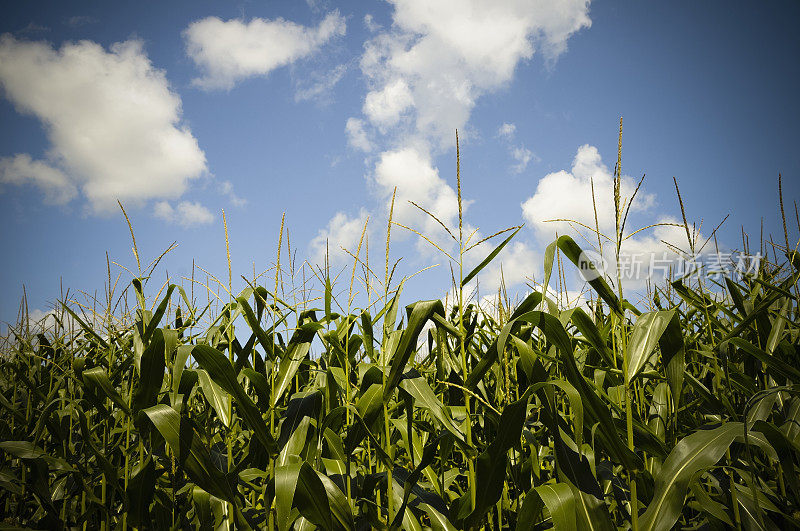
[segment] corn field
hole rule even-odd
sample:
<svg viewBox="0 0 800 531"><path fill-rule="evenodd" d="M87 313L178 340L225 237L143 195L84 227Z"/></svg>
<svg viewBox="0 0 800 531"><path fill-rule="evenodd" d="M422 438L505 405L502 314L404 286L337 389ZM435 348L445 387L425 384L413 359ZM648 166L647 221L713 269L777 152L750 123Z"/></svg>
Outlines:
<svg viewBox="0 0 800 531"><path fill-rule="evenodd" d="M470 272L464 270L464 256L471 244L460 227L448 230L459 253L450 253L454 285L449 298L402 303L404 279L395 282L389 256L390 218L384 271L374 272L363 259L360 244L341 282L322 267L312 271L319 287L316 293L289 285L278 255L274 278L242 278L245 288L235 294L230 272L221 295L200 304L194 286L217 292L192 277L190 288L167 281L159 290L151 268L140 268L124 290L108 279L105 301L95 309L66 302L55 311L54 327L36 332L25 317L6 339L0 361L0 505L3 529L549 529L787 529L800 527L800 331L797 284L800 262L788 243L750 274L715 283L699 277L674 278L635 304L625 298L617 278L591 277L589 302L572 308L557 304L545 289L531 290L514 304L501 292L492 311L476 303L465 288L517 233L513 232ZM544 279L586 268L578 243L563 235L545 250ZM616 245L623 240L624 218L618 207Z"/></svg>

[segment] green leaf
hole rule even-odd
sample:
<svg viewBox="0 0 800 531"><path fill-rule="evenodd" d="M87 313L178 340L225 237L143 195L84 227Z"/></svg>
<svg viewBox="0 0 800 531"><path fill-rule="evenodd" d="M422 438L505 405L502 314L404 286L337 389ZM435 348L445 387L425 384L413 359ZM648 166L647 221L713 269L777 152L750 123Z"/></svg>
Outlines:
<svg viewBox="0 0 800 531"><path fill-rule="evenodd" d="M345 529L355 529L354 519L345 495L333 481L325 475L317 471L313 471L317 476L324 487L331 513L338 523ZM310 465L307 469L311 470Z"/></svg>
<svg viewBox="0 0 800 531"><path fill-rule="evenodd" d="M364 310L361 314L360 319L360 326L365 352L369 360L376 362L374 350L374 341L373 324L372 319L368 311Z"/></svg>
<svg viewBox="0 0 800 531"><path fill-rule="evenodd" d="M220 352L212 347L205 345L196 345L192 351L192 355L198 363L220 387L232 396L239 412L251 429L253 434L266 450L273 454L277 452L277 445L258 409L239 383L229 360Z"/></svg>
<svg viewBox="0 0 800 531"><path fill-rule="evenodd" d="M786 483L794 494L796 499L800 499L800 475L795 468L794 461L792 455L795 449L792 444L780 430L773 425L762 420L757 420L752 427L752 431L762 433L776 452L781 466L783 470L783 476Z"/></svg>
<svg viewBox="0 0 800 531"><path fill-rule="evenodd" d="M299 457L308 442L307 436L311 421L310 417L304 416L289 437L285 445L282 449L275 463L279 467L287 464L291 461L291 457L295 456Z"/></svg>
<svg viewBox="0 0 800 531"><path fill-rule="evenodd" d="M154 333L166 310L171 296L176 287L175 285L169 285L166 293L149 322L142 337L142 341L146 343L148 342Z"/></svg>
<svg viewBox="0 0 800 531"><path fill-rule="evenodd" d="M467 378L465 385L468 389L474 389L475 387L485 375L494 363L499 359L498 343L496 338L488 347L477 364ZM516 333L521 325L515 321L520 316L535 309L542 301L542 293L534 292L530 294L518 305L509 319L510 328L509 333Z"/></svg>
<svg viewBox="0 0 800 531"><path fill-rule="evenodd" d="M384 401L389 398L399 383L408 360L416 348L418 338L426 322L431 318L432 314L437 313L444 316L444 309L441 300L432 300L430 301L419 301L407 307L408 319L406 328L403 332L400 341L392 359L390 373L383 391Z"/></svg>
<svg viewBox="0 0 800 531"><path fill-rule="evenodd" d="M275 379L274 393L271 398L271 405L275 406L291 383L293 378L309 351L310 347L310 342L302 342L304 343L295 344L290 347L281 361L279 365ZM320 325L314 323L315 327Z"/></svg>
<svg viewBox="0 0 800 531"><path fill-rule="evenodd" d="M667 531L671 529L680 516L690 481L693 475L712 466L718 462L728 448L737 437L743 435L744 424L736 422L729 422L715 429L698 431L680 440L670 453L655 478L655 490L653 498L639 522L642 531Z"/></svg>
<svg viewBox="0 0 800 531"><path fill-rule="evenodd" d="M612 310L621 315L623 314L623 309L618 299L595 266L586 256L584 252L570 236L565 235L560 237L546 248L545 255L545 287L549 281L552 270L555 253L555 247L558 247L571 262L578 267L583 277L598 294L609 306Z"/></svg>
<svg viewBox="0 0 800 531"><path fill-rule="evenodd" d="M130 414L130 410L125 401L116 389L112 385L105 370L101 367L95 367L81 372L81 377L85 383L89 383L101 389L107 398L111 400L121 408L126 414Z"/></svg>
<svg viewBox="0 0 800 531"><path fill-rule="evenodd" d="M659 340L659 346L662 364L665 368L665 375L672 394L675 410L679 408L682 391L684 375L686 365L685 360L685 345L680 320L676 311L672 317L661 336Z"/></svg>
<svg viewBox="0 0 800 531"><path fill-rule="evenodd" d="M521 399L505 407L500 418L498 434L485 450L478 456L475 466L476 487L475 506L466 519L466 527L470 528L477 526L479 522L490 509L500 499L507 470L508 457L507 452L514 445L519 443L530 393L526 393Z"/></svg>
<svg viewBox="0 0 800 531"><path fill-rule="evenodd" d="M270 352L274 344L272 338L264 331L259 322L258 318L253 311L246 297L240 295L236 300L248 325L255 335L266 352Z"/></svg>
<svg viewBox="0 0 800 531"><path fill-rule="evenodd" d="M332 515L332 508L329 501L329 495L323 482L317 472L312 469L307 462L283 465L276 468L276 505L278 516L278 528L282 531L288 530L292 522L290 508L296 506L300 514L314 524L324 529L333 529ZM347 522L346 515L341 517ZM335 511L339 512L341 508L337 507Z"/></svg>
<svg viewBox="0 0 800 531"><path fill-rule="evenodd" d="M554 484L545 484L534 488L528 495L538 495L550 513L552 520L554 529L558 531L564 530L566 531L576 529L576 513L575 502L572 491L568 485L563 483L556 483Z"/></svg>
<svg viewBox="0 0 800 531"><path fill-rule="evenodd" d="M616 461L624 465L628 470L633 471L639 470L643 464L638 456L628 449L617 429L607 405L597 395L578 369L575 359L570 339L559 320L546 312L533 311L522 315L506 324L498 338L498 349L504 348L513 325L517 322L528 322L541 330L545 336L558 350L566 378L578 392L582 399L584 412L588 415L591 421L599 423L596 436L603 447Z"/></svg>
<svg viewBox="0 0 800 531"><path fill-rule="evenodd" d="M519 227L493 250L484 260L464 277L460 287L463 287L469 283L478 273L488 265L507 244L521 229L523 227Z"/></svg>
<svg viewBox="0 0 800 531"><path fill-rule="evenodd" d="M149 455L143 463L138 463L131 473L126 493L129 501L129 508L127 513L129 524L138 527L146 527L150 522L150 505L153 499L155 493L157 476L154 461Z"/></svg>
<svg viewBox="0 0 800 531"><path fill-rule="evenodd" d="M333 319L332 314L332 287L329 275L326 275L325 282L324 302L325 310L325 316L328 321L330 321Z"/></svg>
<svg viewBox="0 0 800 531"><path fill-rule="evenodd" d="M576 529L579 531L613 531L617 529L611 521L610 515L608 507L603 500L599 499L592 494L581 491L574 485L570 484L577 510L576 515L577 524Z"/></svg>
<svg viewBox="0 0 800 531"><path fill-rule="evenodd" d="M43 457L47 455L42 449L37 447L32 443L28 441L2 441L0 444L0 449L16 457L23 459L34 459Z"/></svg>
<svg viewBox="0 0 800 531"><path fill-rule="evenodd" d="M177 348L177 353L173 363L172 372L172 393L173 397L177 397L179 390L182 374L185 368L186 362L192 350L193 346L191 345L182 345Z"/></svg>
<svg viewBox="0 0 800 531"><path fill-rule="evenodd" d="M63 309L69 313L72 318L76 320L83 330L91 337L96 341L97 341L102 348L107 349L109 344L91 327L86 323L71 309L64 303Z"/></svg>
<svg viewBox="0 0 800 531"><path fill-rule="evenodd" d="M773 320L772 324L766 345L766 351L770 354L774 354L775 349L780 341L787 322L787 318L788 312L791 306L791 299L787 297L784 299L777 316Z"/></svg>
<svg viewBox="0 0 800 531"><path fill-rule="evenodd" d="M132 400L133 408L136 411L149 407L155 404L162 385L165 372L165 344L163 332L159 329L155 329L150 342L142 354L140 367L139 380L135 388Z"/></svg>
<svg viewBox="0 0 800 531"><path fill-rule="evenodd" d="M301 464L299 461L294 463L287 464L275 467L275 493L276 523L279 531L285 531L289 529L292 523L291 514L291 510L297 486Z"/></svg>
<svg viewBox="0 0 800 531"><path fill-rule="evenodd" d="M776 357L756 347L751 343L742 338L736 337L729 339L729 341L746 353L764 363L774 375L792 382L796 384L800 382L800 370L799 370Z"/></svg>
<svg viewBox="0 0 800 531"><path fill-rule="evenodd" d="M475 449L468 445L464 435L455 425L446 410L443 404L438 400L430 387L423 377L410 379L406 378L400 382L400 387L414 397L418 404L430 411L434 418L441 422L445 429L453 435L463 449L470 455L476 455Z"/></svg>
<svg viewBox="0 0 800 531"><path fill-rule="evenodd" d="M601 334L596 325L588 315L580 308L575 308L571 315L571 321L582 335L585 340L601 355L609 366L615 366L615 354L607 345L606 341Z"/></svg>
<svg viewBox="0 0 800 531"><path fill-rule="evenodd" d="M645 365L674 315L674 310L647 312L638 317L631 333L627 351L627 370L625 377L627 386L635 378Z"/></svg>
<svg viewBox="0 0 800 531"><path fill-rule="evenodd" d="M405 510L410 496L414 486L416 485L420 478L423 470L431 464L436 456L436 451L445 434L443 432L427 443L422 453L421 459L411 474L409 474L403 485L403 496L402 503L396 514L394 519L390 526L390 530L397 529L401 524L405 515Z"/></svg>
<svg viewBox="0 0 800 531"><path fill-rule="evenodd" d="M214 466L209 451L202 443L199 437L193 433L192 429L182 429L180 415L168 405L158 404L143 411L165 440L182 463L184 469L192 480L206 491L233 504L236 508L237 513L241 514L240 509L233 491L222 472Z"/></svg>
<svg viewBox="0 0 800 531"><path fill-rule="evenodd" d="M206 399L216 412L219 419L226 427L230 427L230 416L228 410L228 403L229 395L218 385L213 381L205 370L201 369L197 369L196 371L202 392Z"/></svg>

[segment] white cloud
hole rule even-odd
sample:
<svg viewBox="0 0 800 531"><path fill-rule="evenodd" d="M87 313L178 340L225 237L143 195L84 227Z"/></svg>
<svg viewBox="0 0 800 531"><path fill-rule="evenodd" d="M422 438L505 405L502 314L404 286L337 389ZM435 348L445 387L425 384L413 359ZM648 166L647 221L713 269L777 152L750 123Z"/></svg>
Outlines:
<svg viewBox="0 0 800 531"><path fill-rule="evenodd" d="M17 156L0 158L0 183L23 185L28 183L33 184L44 192L46 202L56 204L67 203L77 195L77 188L62 171L41 161L33 161L28 154L17 154Z"/></svg>
<svg viewBox="0 0 800 531"><path fill-rule="evenodd" d="M498 2L491 0L444 1L412 0L389 0L394 8L391 27L379 27L371 16L365 17L364 24L373 35L365 44L359 64L367 86L360 117L350 117L345 128L350 145L363 151L380 150L374 170L368 178L386 213L395 186L397 190L394 215L396 221L414 227L438 243L445 243L449 238L437 222L407 203L412 200L431 212L450 228L457 227L458 206L456 190L440 176L432 157L454 145L456 128L465 137L467 122L478 98L501 88L510 82L519 63L532 57L536 48L543 48L546 59L553 60L565 49L567 40L573 33L590 26L587 0L546 0L535 3L521 0ZM521 145L517 162L522 167L535 157ZM465 235L473 231L465 220ZM429 249L428 243L421 242L419 248ZM523 251L516 247L518 257Z"/></svg>
<svg viewBox="0 0 800 531"><path fill-rule="evenodd" d="M347 120L345 129L349 144L353 147L362 151L367 152L371 151L373 148L365 129L365 124L363 120L352 117Z"/></svg>
<svg viewBox="0 0 800 531"><path fill-rule="evenodd" d="M166 201L158 201L154 206L154 213L155 217L168 221L173 222L175 218L175 211L173 207Z"/></svg>
<svg viewBox="0 0 800 531"><path fill-rule="evenodd" d="M174 209L167 201L161 201L155 204L154 212L155 217L171 223L177 223L185 228L210 224L215 220L214 215L204 206L198 202L182 201Z"/></svg>
<svg viewBox="0 0 800 531"><path fill-rule="evenodd" d="M498 130L498 135L510 141L514 136L516 132L516 125L512 123L503 123Z"/></svg>
<svg viewBox="0 0 800 531"><path fill-rule="evenodd" d="M540 271L542 260L540 255L524 242L512 240L478 276L481 294L495 295L502 284L500 279L504 280L506 288L510 290L514 287L522 285ZM475 265L509 234L505 234L479 246L470 252L471 260L475 261Z"/></svg>
<svg viewBox="0 0 800 531"><path fill-rule="evenodd" d="M325 73L312 73L312 82L302 88L297 88L294 97L297 102L302 101L327 98L332 90L338 82L342 79L348 68L346 64L342 64Z"/></svg>
<svg viewBox="0 0 800 531"><path fill-rule="evenodd" d="M233 184L228 180L220 182L219 190L222 194L227 196L231 202L234 207L241 207L247 204L247 200L238 196L233 189Z"/></svg>
<svg viewBox="0 0 800 531"><path fill-rule="evenodd" d="M498 129L497 136L504 140L507 144L509 154L516 163L510 167L512 172L518 174L524 171L531 160L538 162L541 160L533 152L525 147L524 144L511 145L516 133L516 126L512 123L503 123Z"/></svg>
<svg viewBox="0 0 800 531"><path fill-rule="evenodd" d="M404 225L411 226L435 241L442 242L446 241L444 231L438 223L412 205L407 201L413 201L435 215L439 220L450 228L457 227L458 206L457 193L439 175L438 169L433 166L429 155L411 147L403 149L384 152L375 166L374 181L377 185L379 194L385 202L389 201L396 186L394 213L394 220ZM421 241L421 247L425 248L428 244Z"/></svg>
<svg viewBox="0 0 800 531"><path fill-rule="evenodd" d="M382 90L369 92L366 97L363 108L363 112L372 123L384 130L397 124L402 117L402 114L413 105L413 97L407 83L401 79L397 79L392 82L384 86Z"/></svg>
<svg viewBox="0 0 800 531"><path fill-rule="evenodd" d="M370 33L374 33L381 29L380 25L374 21L373 15L368 13L364 16L363 21L366 28Z"/></svg>
<svg viewBox="0 0 800 531"><path fill-rule="evenodd" d="M533 228L540 242L546 244L552 242L556 233L573 235L580 246L590 253L590 257L613 284L617 283L617 265L613 243L603 238L602 263L597 252L597 238L593 231L563 222L543 223L547 219L572 219L593 228L595 224L591 185L593 179L599 229L602 233L614 240L615 222L612 174L602 161L597 148L584 144L578 149L570 172L562 171L551 173L540 179L534 195L522 203L523 216ZM670 272L677 273L693 268L685 227L674 217L664 214L650 217L656 225L627 238L640 227L628 219L620 254L619 266L623 287L628 292L642 292L648 281L653 284L663 282ZM640 189L633 204L632 212L652 210L656 198ZM623 204L630 200L637 183L628 176L623 176L621 190ZM583 282L577 269L569 266L569 279L576 281L579 286ZM698 249L707 239L699 231L695 236ZM706 247L703 251L706 266L714 249ZM575 236L575 229L585 236Z"/></svg>
<svg viewBox="0 0 800 531"><path fill-rule="evenodd" d="M34 115L43 123L51 144L46 161L26 163L25 155L12 158L11 168L28 170L27 177L20 177L26 172L18 172L16 179L31 180L60 198L69 197L75 187L79 187L95 211L107 211L114 208L117 200L136 202L157 198L177 198L185 191L190 181L199 177L206 171L205 156L189 129L181 125L181 99L170 89L163 71L154 68L138 40L114 44L108 52L97 43L86 41L64 44L58 51L45 42L19 41L6 33L0 39L0 82L8 99L22 112Z"/></svg>
<svg viewBox="0 0 800 531"><path fill-rule="evenodd" d="M510 149L512 157L517 163L511 167L514 173L520 173L525 170L528 164L534 157L533 153L522 145Z"/></svg>
<svg viewBox="0 0 800 531"><path fill-rule="evenodd" d="M603 163L597 148L588 144L580 147L573 161L571 172L561 171L548 174L539 180L535 194L522 203L523 216L543 240L551 240L556 233L567 234L573 232L568 223L564 222L546 223L549 219L571 219L595 228L594 209L592 195L592 181L594 188L600 232L613 239L615 227L615 221L613 191L613 175ZM631 210L635 212L647 209L653 205L655 197L640 190L634 202ZM630 199L633 194L636 184L629 176L622 176L621 197Z"/></svg>
<svg viewBox="0 0 800 531"><path fill-rule="evenodd" d="M336 11L332 11L315 27L307 27L279 18L272 20L255 18L247 22L237 19L224 21L216 17L208 17L190 24L184 33L188 54L203 72L203 76L194 80L195 84L205 89L231 89L238 81L255 76L266 76L270 71L312 54L333 38L344 35L346 30L345 18Z"/></svg>
<svg viewBox="0 0 800 531"><path fill-rule="evenodd" d="M365 224L368 220L369 214L365 209L361 209L357 215L352 217L343 212L338 212L329 222L326 227L320 230L317 235L310 243L311 261L314 265L324 266L327 251L332 265L342 264L352 261L352 257L342 250L343 247L355 256ZM362 248L361 257L363 258L365 252ZM366 233L369 234L369 226Z"/></svg>
<svg viewBox="0 0 800 531"><path fill-rule="evenodd" d="M73 28L77 28L88 25L97 23L100 21L96 18L91 16L82 15L69 17L65 20L65 24Z"/></svg>
<svg viewBox="0 0 800 531"><path fill-rule="evenodd" d="M411 133L443 146L453 145L453 129L464 127L477 100L481 95L498 89L510 81L519 62L531 58L537 46L542 46L547 58L553 59L566 49L566 40L574 33L590 24L587 0L529 2L524 0L500 2L485 0L430 2L426 0L394 0L393 27L378 34L366 44L360 65L371 89L366 99L376 98L401 81L410 93L406 100L412 102L415 118ZM398 123L407 106L381 106L382 113L366 114L376 125Z"/></svg>

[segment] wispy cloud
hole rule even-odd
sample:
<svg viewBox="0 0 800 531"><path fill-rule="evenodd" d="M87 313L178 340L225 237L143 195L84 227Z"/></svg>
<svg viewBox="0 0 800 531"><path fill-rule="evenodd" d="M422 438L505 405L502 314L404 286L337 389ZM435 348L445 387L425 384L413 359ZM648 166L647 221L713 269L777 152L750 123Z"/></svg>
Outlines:
<svg viewBox="0 0 800 531"><path fill-rule="evenodd" d="M45 202L56 204L64 204L73 199L77 194L77 188L62 171L41 161L35 161L27 154L18 154L12 157L0 158L0 183L19 185L31 184L37 186L45 195Z"/></svg>
<svg viewBox="0 0 800 531"><path fill-rule="evenodd" d="M255 18L247 22L237 19L225 21L217 17L208 17L192 23L184 32L188 54L204 74L193 80L194 84L206 90L222 89L229 90L238 82L250 77L266 76L273 70L315 53L322 46L335 37L344 35L346 31L345 19L336 10L329 14L315 27L307 27L279 18L272 20L260 18Z"/></svg>
<svg viewBox="0 0 800 531"><path fill-rule="evenodd" d="M498 130L498 136L499 136L508 140L512 140L516 132L516 125L512 123L503 123Z"/></svg>
<svg viewBox="0 0 800 531"><path fill-rule="evenodd" d="M83 27L84 26L97 23L100 21L96 18L91 16L81 15L67 17L64 21L65 24L73 28Z"/></svg>
<svg viewBox="0 0 800 531"><path fill-rule="evenodd" d="M511 166L511 171L518 174L524 171L527 167L529 162L532 160L539 162L540 158L522 144L514 144L516 132L516 125L512 123L503 123L498 129L497 136L505 141L507 145L509 154L516 163Z"/></svg>
<svg viewBox="0 0 800 531"><path fill-rule="evenodd" d="M324 73L313 73L310 80L297 88L295 92L294 98L296 102L310 100L327 101L335 86L339 83L346 73L348 68L347 64L341 64Z"/></svg>
<svg viewBox="0 0 800 531"><path fill-rule="evenodd" d="M186 228L191 227L210 224L214 221L215 217L207 208L198 202L182 201L175 208L166 201L157 202L154 208L154 216L168 222L178 224Z"/></svg>

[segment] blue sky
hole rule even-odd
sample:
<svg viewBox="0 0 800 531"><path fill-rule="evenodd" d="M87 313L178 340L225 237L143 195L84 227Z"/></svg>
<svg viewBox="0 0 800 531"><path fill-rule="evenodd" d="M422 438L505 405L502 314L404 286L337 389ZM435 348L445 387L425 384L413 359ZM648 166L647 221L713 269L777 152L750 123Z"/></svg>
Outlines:
<svg viewBox="0 0 800 531"><path fill-rule="evenodd" d="M134 269L128 230L115 201L120 198L130 215L143 261L155 257L175 240L180 245L164 259L158 277L190 275L193 260L222 279L227 276L221 209L227 213L235 278L272 268L282 212L298 262L319 260L326 238L335 270L347 263L340 246L354 250L367 217L371 265L382 263L388 196L398 186L396 220L422 230L444 246L443 232L406 202L413 199L451 225L455 222L455 128L460 130L466 225L483 236L510 225L527 224L501 258L507 283L519 287L541 276L543 247L569 226L542 222L556 216L594 222L588 184L593 179L602 216L611 207L610 174L616 161L618 119L623 115L623 191L629 194L643 173L647 175L632 212L631 227L680 219L671 177L678 178L690 222L703 222L700 232L705 237L729 213L717 239L725 250L741 249L741 225L756 247L762 216L766 233L783 242L777 199L777 175L781 171L790 222L800 193L799 139L800 7L796 2L505 2L430 3L420 0L388 2L99 3L5 2L0 19L0 295L0 321L15 321L24 284L30 308L46 311L64 288L102 292L107 258ZM396 227L393 259L403 257L402 273L442 263L408 283L406 301L443 296L449 286L449 268L427 245ZM629 241L631 253L657 253L663 239L687 248L682 229L663 227L641 233ZM498 268L483 274L483 292L495 290ZM476 263L491 249L483 244L467 262Z"/></svg>

